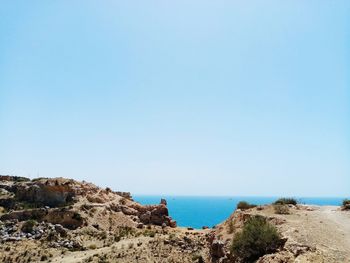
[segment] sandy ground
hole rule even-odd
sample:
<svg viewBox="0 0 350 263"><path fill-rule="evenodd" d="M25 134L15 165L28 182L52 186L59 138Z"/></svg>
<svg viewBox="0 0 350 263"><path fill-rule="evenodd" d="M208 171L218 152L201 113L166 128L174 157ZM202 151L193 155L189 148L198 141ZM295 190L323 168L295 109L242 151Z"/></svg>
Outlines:
<svg viewBox="0 0 350 263"><path fill-rule="evenodd" d="M246 214L261 215L271 219L274 223L283 237L287 238L287 248L302 245L311 248L307 253L302 253L296 257L294 262L304 263L308 262L317 263L350 263L350 211L341 211L340 206L315 206L305 205L291 206L289 209L290 214L276 214L273 205L268 205L259 209L255 208L244 211L241 211L242 215ZM229 224L235 216L235 213L230 218L218 227L217 234L223 240L227 243L231 242L233 235L229 230ZM277 260L267 262L281 262Z"/></svg>
<svg viewBox="0 0 350 263"><path fill-rule="evenodd" d="M326 254L330 256L330 259L336 260L344 260L344 262L350 262L350 213L348 212L340 211L339 207L325 206L327 207L317 207L314 213L307 213L306 220L306 225L311 225L310 229L306 229L308 234L305 234L309 240L310 243L315 245L315 246Z"/></svg>
<svg viewBox="0 0 350 263"><path fill-rule="evenodd" d="M324 255L324 262L350 262L350 212L341 211L339 207L333 206L324 206L320 207L316 206L308 206L314 211L308 211L305 206L300 210L298 210L290 215L283 216L287 221L287 223L280 226L288 237L300 243L315 247Z"/></svg>

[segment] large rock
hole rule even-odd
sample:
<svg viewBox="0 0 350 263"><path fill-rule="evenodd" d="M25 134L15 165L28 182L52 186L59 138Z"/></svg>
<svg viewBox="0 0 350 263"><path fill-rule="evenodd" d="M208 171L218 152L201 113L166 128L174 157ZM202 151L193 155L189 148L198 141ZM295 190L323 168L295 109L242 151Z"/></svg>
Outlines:
<svg viewBox="0 0 350 263"><path fill-rule="evenodd" d="M4 175L0 175L0 182L10 181L17 182L21 182L30 181L30 179L25 177L16 176Z"/></svg>
<svg viewBox="0 0 350 263"><path fill-rule="evenodd" d="M152 224L161 226L164 224L171 227L176 227L176 221L172 220L172 219L169 215L168 209L165 204L162 204L158 205L150 205L148 206L134 205L131 207L138 211L138 216L140 220L143 224Z"/></svg>
<svg viewBox="0 0 350 263"><path fill-rule="evenodd" d="M63 208L59 209L47 209L41 208L39 209L32 209L28 210L16 211L5 214L0 217L0 219L4 221L7 220L13 220L24 221L32 219L39 221L43 221L54 224L59 224L66 228L71 229L75 229L85 224L85 220L80 215L77 211L69 210Z"/></svg>
<svg viewBox="0 0 350 263"><path fill-rule="evenodd" d="M210 246L210 254L213 259L219 259L225 256L224 245L225 245L223 241L215 239L214 239Z"/></svg>
<svg viewBox="0 0 350 263"><path fill-rule="evenodd" d="M26 202L33 203L40 205L45 205L54 207L64 205L73 201L73 199L76 194L76 189L71 186L73 186L69 180L45 180L43 181L34 182L23 184L17 184L13 186L12 191L15 193L17 200Z"/></svg>

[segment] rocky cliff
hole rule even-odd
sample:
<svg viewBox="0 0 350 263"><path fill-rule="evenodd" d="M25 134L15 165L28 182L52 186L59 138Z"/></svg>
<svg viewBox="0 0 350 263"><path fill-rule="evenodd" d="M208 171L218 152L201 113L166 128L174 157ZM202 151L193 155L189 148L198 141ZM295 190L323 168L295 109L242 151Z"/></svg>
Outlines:
<svg viewBox="0 0 350 263"><path fill-rule="evenodd" d="M226 220L212 229L207 228L199 230L177 227L175 222L169 215L166 200L162 199L159 205L144 206L134 201L130 193L113 191L109 188L103 189L90 183L61 178L40 178L32 180L27 178L11 176L0 176L0 262L155 262L195 262L199 263L230 262L287 263L298 262L350 262L350 211L345 207L317 207L298 205L290 205L279 207L271 205L254 207L249 205L245 210L238 209ZM258 222L262 222L266 229L276 229L276 237L274 243L263 244L265 247L255 259L243 258L232 248L233 240L244 232L247 225L253 218L259 218ZM262 249L257 246L249 249L255 250Z"/></svg>

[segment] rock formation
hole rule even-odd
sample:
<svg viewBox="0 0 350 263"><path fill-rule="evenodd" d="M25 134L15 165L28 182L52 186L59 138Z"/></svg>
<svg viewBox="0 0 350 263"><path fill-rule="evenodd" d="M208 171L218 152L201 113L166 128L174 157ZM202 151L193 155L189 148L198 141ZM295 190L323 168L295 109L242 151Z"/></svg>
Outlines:
<svg viewBox="0 0 350 263"><path fill-rule="evenodd" d="M103 189L89 183L60 178L40 178L32 180L27 178L12 176L0 176L0 262L138 262L142 263L153 262L169 262L226 263L230 262L245 263L231 249L232 240L240 233L249 220L258 216L276 228L279 234L277 246L258 258L256 262L260 263L295 262L347 262L350 258L349 244L350 228L350 213L343 206L344 212L340 208L293 205L288 207L288 214L277 214L272 205L255 207L236 211L224 222L211 229L206 227L197 230L190 227L185 228L177 227L176 222L169 215L166 199L162 199L158 205L144 205L134 202L130 193L113 191L109 188Z"/></svg>

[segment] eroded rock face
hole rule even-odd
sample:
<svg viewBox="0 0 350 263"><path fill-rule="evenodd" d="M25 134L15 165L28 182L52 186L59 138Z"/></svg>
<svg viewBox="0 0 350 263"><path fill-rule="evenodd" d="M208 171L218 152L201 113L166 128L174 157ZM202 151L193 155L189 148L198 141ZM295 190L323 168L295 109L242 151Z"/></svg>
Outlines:
<svg viewBox="0 0 350 263"><path fill-rule="evenodd" d="M213 259L217 259L221 258L225 256L224 245L225 245L223 241L215 239L214 239L212 243L211 244L210 249L210 253Z"/></svg>
<svg viewBox="0 0 350 263"><path fill-rule="evenodd" d="M138 211L138 216L140 220L143 224L152 224L161 226L164 224L171 227L176 227L176 221L172 220L173 219L169 216L168 209L165 204L161 204L159 205L153 205L147 206L135 205L133 206L134 210Z"/></svg>
<svg viewBox="0 0 350 263"><path fill-rule="evenodd" d="M85 223L85 220L81 217L79 213L75 211L64 209L48 209L41 208L37 209L34 209L18 211L14 211L3 215L0 218L2 221L9 220L25 221L34 219L40 222L45 221L54 224L59 224L69 229L75 229L81 226Z"/></svg>
<svg viewBox="0 0 350 263"><path fill-rule="evenodd" d="M160 204L162 204L166 206L167 206L167 202L165 198L164 200L163 197L160 202Z"/></svg>
<svg viewBox="0 0 350 263"><path fill-rule="evenodd" d="M17 182L21 182L30 181L30 179L25 177L16 176L4 175L0 175L0 182L9 181Z"/></svg>
<svg viewBox="0 0 350 263"><path fill-rule="evenodd" d="M73 201L73 199L76 194L76 189L73 188L71 183L67 180L66 182L57 180L54 181L50 180L45 181L27 184L15 184L12 190L15 193L17 200L22 201L55 207L65 205Z"/></svg>

